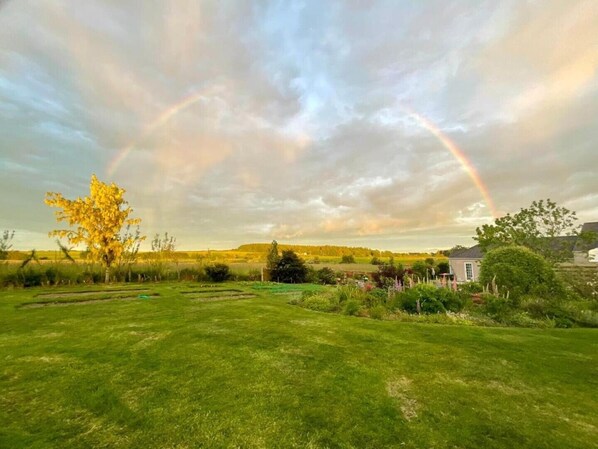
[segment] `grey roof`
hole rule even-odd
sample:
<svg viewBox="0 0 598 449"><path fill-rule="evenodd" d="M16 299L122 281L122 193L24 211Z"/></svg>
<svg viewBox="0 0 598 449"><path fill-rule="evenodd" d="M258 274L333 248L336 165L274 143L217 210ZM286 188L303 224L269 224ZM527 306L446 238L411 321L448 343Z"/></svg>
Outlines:
<svg viewBox="0 0 598 449"><path fill-rule="evenodd" d="M585 252L598 247L598 222L588 222L583 224L581 232L586 233L594 233L593 239L589 241L585 241L577 236L560 236L551 238L550 246L555 250L580 251ZM472 246L474 247L454 250L450 253L449 258L454 259L483 259L484 255L479 245Z"/></svg>
<svg viewBox="0 0 598 449"><path fill-rule="evenodd" d="M449 258L466 259L483 259L483 254L479 244L470 248L460 249L455 250L450 253Z"/></svg>
<svg viewBox="0 0 598 449"><path fill-rule="evenodd" d="M579 238L576 242L574 249L576 251L588 251L598 247L598 222L586 222L582 227L581 232L590 234L591 238L590 240L586 240Z"/></svg>

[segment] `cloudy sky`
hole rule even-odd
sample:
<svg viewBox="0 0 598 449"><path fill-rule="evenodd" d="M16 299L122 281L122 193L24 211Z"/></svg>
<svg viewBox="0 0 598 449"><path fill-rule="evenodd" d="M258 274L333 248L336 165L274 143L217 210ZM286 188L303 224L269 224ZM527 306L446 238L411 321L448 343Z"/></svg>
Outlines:
<svg viewBox="0 0 598 449"><path fill-rule="evenodd" d="M54 248L46 232L57 227L52 210L42 202L46 191L57 191L71 198L87 195L90 175L123 186L146 235L167 231L176 236L180 249L229 248L248 242L327 243L403 251L436 249L472 243L475 227L492 221L493 215L516 211L537 199L550 198L578 212L580 220L598 221L598 4L595 0L481 1L256 1L0 0L0 229L16 229L15 248Z"/></svg>

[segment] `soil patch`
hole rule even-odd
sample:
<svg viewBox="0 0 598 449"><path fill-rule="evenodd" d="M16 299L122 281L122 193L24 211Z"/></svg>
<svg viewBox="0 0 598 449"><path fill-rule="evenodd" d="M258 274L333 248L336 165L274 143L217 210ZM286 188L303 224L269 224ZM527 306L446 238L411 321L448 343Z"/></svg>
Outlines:
<svg viewBox="0 0 598 449"><path fill-rule="evenodd" d="M191 294L210 293L230 293L235 292L242 293L243 291L239 289L197 289L199 290L194 290L182 291L179 293L184 294Z"/></svg>
<svg viewBox="0 0 598 449"><path fill-rule="evenodd" d="M230 295L214 296L199 297L189 298L193 301L204 302L209 302L226 301L242 299L248 299L258 297L254 294L245 293L247 294Z"/></svg>
<svg viewBox="0 0 598 449"><path fill-rule="evenodd" d="M103 290L73 291L64 291L52 293L44 293L36 295L35 297L38 298L54 299L76 297L84 297L105 294L105 295L112 294L134 293L145 292L149 292L150 290L146 288L137 288L135 289L125 289Z"/></svg>
<svg viewBox="0 0 598 449"><path fill-rule="evenodd" d="M45 301L26 303L17 306L18 309L23 309L50 307L61 307L75 305L91 304L104 302L117 301L126 301L138 299L148 299L158 297L160 294L143 294L145 295L124 296L118 297L96 298L92 298L68 301Z"/></svg>

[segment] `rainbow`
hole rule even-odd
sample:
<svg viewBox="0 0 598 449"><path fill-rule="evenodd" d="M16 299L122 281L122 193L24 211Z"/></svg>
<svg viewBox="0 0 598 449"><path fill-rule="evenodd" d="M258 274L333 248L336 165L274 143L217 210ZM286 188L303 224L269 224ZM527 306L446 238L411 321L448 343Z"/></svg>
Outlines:
<svg viewBox="0 0 598 449"><path fill-rule="evenodd" d="M460 148L444 133L433 123L425 117L405 105L401 105L402 109L410 116L414 118L419 124L433 135L453 156L462 166L482 196L486 204L495 219L499 216L493 200L487 188L475 167ZM167 122L175 115L202 99L206 98L206 91L202 90L186 97L165 110L148 125L145 128L139 137L132 141L120 151L109 163L107 169L107 175L112 176L134 148L158 128Z"/></svg>
<svg viewBox="0 0 598 449"><path fill-rule="evenodd" d="M453 156L461 165L471 179L483 198L493 217L497 219L499 215L493 200L486 185L484 183L475 167L462 150L444 133L433 123L425 117L410 108L403 106L403 109L412 117L424 128L432 134Z"/></svg>
<svg viewBox="0 0 598 449"><path fill-rule="evenodd" d="M109 162L107 169L108 176L112 176L134 148L138 146L143 140L153 133L153 131L167 122L175 115L202 99L206 98L206 94L204 90L201 91L186 97L165 110L148 125L145 128L139 137L132 141L126 146L120 150L116 156Z"/></svg>

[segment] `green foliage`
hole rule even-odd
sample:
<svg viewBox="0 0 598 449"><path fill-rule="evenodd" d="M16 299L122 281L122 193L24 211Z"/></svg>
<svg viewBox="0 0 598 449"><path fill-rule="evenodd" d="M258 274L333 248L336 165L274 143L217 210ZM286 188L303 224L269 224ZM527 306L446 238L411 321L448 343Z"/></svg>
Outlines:
<svg viewBox="0 0 598 449"><path fill-rule="evenodd" d="M282 255L271 275L273 280L285 283L301 283L305 282L308 273L307 268L303 260L296 255L293 251L289 250L283 251Z"/></svg>
<svg viewBox="0 0 598 449"><path fill-rule="evenodd" d="M441 313L449 311L453 312L457 312L461 310L465 304L466 300L457 293L445 288L439 288L433 285L421 283L403 292L397 294L397 304L400 309L410 313Z"/></svg>
<svg viewBox="0 0 598 449"><path fill-rule="evenodd" d="M174 259L176 248L176 237L168 235L168 232L165 232L163 237L156 233L151 243L151 248L150 261L156 272L159 280L166 275L166 270L169 262Z"/></svg>
<svg viewBox="0 0 598 449"><path fill-rule="evenodd" d="M276 240L273 240L268 251L266 262L266 268L272 271L276 270L278 264L280 260L280 257L278 248L278 244Z"/></svg>
<svg viewBox="0 0 598 449"><path fill-rule="evenodd" d="M443 261L438 263L435 270L437 275L450 273L450 267L448 262Z"/></svg>
<svg viewBox="0 0 598 449"><path fill-rule="evenodd" d="M384 318L387 313L386 308L380 304L369 309L369 314L370 318L374 319L381 320Z"/></svg>
<svg viewBox="0 0 598 449"><path fill-rule="evenodd" d="M481 293L484 291L484 287L481 283L477 282L466 282L466 283L459 285L459 291L466 294L474 294Z"/></svg>
<svg viewBox="0 0 598 449"><path fill-rule="evenodd" d="M205 271L210 280L214 282L221 282L225 281L230 278L231 274L230 273L230 269L228 265L221 263L216 263L216 264L205 267Z"/></svg>
<svg viewBox="0 0 598 449"><path fill-rule="evenodd" d="M494 282L498 285L500 292L504 295L508 293L510 297L515 298L528 294L550 297L564 296L565 292L562 284L556 277L553 269L549 263L541 256L524 247L517 247L512 246L497 248L488 252L482 260L480 274L480 284L485 285Z"/></svg>
<svg viewBox="0 0 598 449"><path fill-rule="evenodd" d="M8 253L12 246L11 242L14 237L15 231L4 230L0 237L0 260L6 260L8 257Z"/></svg>
<svg viewBox="0 0 598 449"><path fill-rule="evenodd" d="M373 265L381 265L384 263L377 257L375 256L371 259L370 264Z"/></svg>
<svg viewBox="0 0 598 449"><path fill-rule="evenodd" d="M308 295L304 298L302 303L303 307L313 310L325 312L331 312L339 310L339 305L337 297L333 294L329 292L324 292L322 293L317 293Z"/></svg>
<svg viewBox="0 0 598 449"><path fill-rule="evenodd" d="M378 288L387 288L395 285L396 282L402 282L405 274L405 271L402 264L396 264L383 264L378 266L378 271L373 273L372 272L372 277Z"/></svg>
<svg viewBox="0 0 598 449"><path fill-rule="evenodd" d="M319 283L326 285L332 285L336 284L336 275L334 271L330 268L326 267L323 267L323 268L317 271L317 276Z"/></svg>
<svg viewBox="0 0 598 449"><path fill-rule="evenodd" d="M570 266L566 268L560 266L559 273L559 277L573 294L581 296L582 298L591 299L598 301L598 267L592 267Z"/></svg>
<svg viewBox="0 0 598 449"><path fill-rule="evenodd" d="M349 299L344 303L343 312L346 315L354 316L358 314L359 313L361 309L361 302L355 299Z"/></svg>
<svg viewBox="0 0 598 449"><path fill-rule="evenodd" d="M476 230L477 236L473 238L479 243L483 251L487 251L497 247L506 246L524 246L539 254L551 263L562 262L572 257L570 245L566 240L554 238L561 236L574 236L578 234L575 228L575 223L577 219L575 212L559 206L548 198L547 200L533 201L529 208L522 209L514 215L508 215L496 219L494 225L484 225Z"/></svg>
<svg viewBox="0 0 598 449"><path fill-rule="evenodd" d="M355 264L356 262L354 256L351 254L347 255L343 255L340 262L342 264Z"/></svg>
<svg viewBox="0 0 598 449"><path fill-rule="evenodd" d="M501 323L508 324L508 318L512 313L512 303L504 297L495 296L491 294L483 294L483 312L490 317L495 320Z"/></svg>
<svg viewBox="0 0 598 449"><path fill-rule="evenodd" d="M428 279L432 277L431 269L432 267L423 261L417 261L412 264L411 269L412 273L420 279Z"/></svg>

